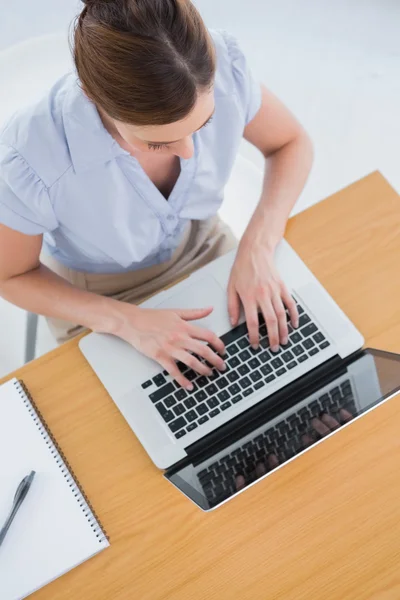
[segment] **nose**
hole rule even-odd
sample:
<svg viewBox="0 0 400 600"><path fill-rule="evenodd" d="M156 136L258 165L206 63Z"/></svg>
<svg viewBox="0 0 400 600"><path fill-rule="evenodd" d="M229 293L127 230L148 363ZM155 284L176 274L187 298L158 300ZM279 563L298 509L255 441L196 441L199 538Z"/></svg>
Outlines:
<svg viewBox="0 0 400 600"><path fill-rule="evenodd" d="M180 142L176 144L174 150L174 154L184 159L189 159L193 156L194 152L194 146L192 136L188 136L183 138Z"/></svg>

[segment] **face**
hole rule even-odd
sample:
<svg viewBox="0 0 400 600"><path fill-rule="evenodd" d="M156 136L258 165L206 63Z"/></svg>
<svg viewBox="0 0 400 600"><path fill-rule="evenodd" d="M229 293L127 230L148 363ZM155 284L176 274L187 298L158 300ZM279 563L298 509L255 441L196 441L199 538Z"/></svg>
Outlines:
<svg viewBox="0 0 400 600"><path fill-rule="evenodd" d="M111 120L115 131L125 144L134 150L141 152L154 152L158 154L172 154L180 157L184 159L188 159L192 157L194 150L192 137L194 133L204 127L211 121L215 107L213 90L199 96L195 106L191 113L183 120L168 125L148 126L138 126L122 123L118 121Z"/></svg>

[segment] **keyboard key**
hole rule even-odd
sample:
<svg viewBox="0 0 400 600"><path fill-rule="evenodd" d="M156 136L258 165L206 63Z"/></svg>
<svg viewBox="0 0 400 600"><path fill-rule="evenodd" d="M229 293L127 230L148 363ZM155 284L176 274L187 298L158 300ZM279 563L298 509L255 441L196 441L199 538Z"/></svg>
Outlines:
<svg viewBox="0 0 400 600"><path fill-rule="evenodd" d="M227 390L223 390L217 394L217 396L221 402L228 400L229 396L230 397L228 392Z"/></svg>
<svg viewBox="0 0 400 600"><path fill-rule="evenodd" d="M234 382L238 380L239 379L239 375L236 371L232 371L227 374L227 378L228 378L230 382Z"/></svg>
<svg viewBox="0 0 400 600"><path fill-rule="evenodd" d="M206 390L201 390L195 393L195 397L198 402L201 402L207 399L207 395L205 391Z"/></svg>
<svg viewBox="0 0 400 600"><path fill-rule="evenodd" d="M326 348L330 346L328 345L330 345L328 341L323 342L320 346L320 348L321 350Z"/></svg>
<svg viewBox="0 0 400 600"><path fill-rule="evenodd" d="M272 369L270 365L263 365L260 370L264 376L270 375L268 374L272 373Z"/></svg>
<svg viewBox="0 0 400 600"><path fill-rule="evenodd" d="M299 363L301 363L307 360L308 358L308 356L304 354L298 358Z"/></svg>
<svg viewBox="0 0 400 600"><path fill-rule="evenodd" d="M206 415L202 416L198 421L199 425L201 425L208 421L209 419L210 418Z"/></svg>
<svg viewBox="0 0 400 600"><path fill-rule="evenodd" d="M236 356L227 361L227 363L229 366L229 367L233 369L240 365L240 360Z"/></svg>
<svg viewBox="0 0 400 600"><path fill-rule="evenodd" d="M342 392L344 396L352 394L351 384L347 381L344 381L340 386Z"/></svg>
<svg viewBox="0 0 400 600"><path fill-rule="evenodd" d="M239 382L239 383L243 390L251 385L251 382L249 378L247 377L243 377Z"/></svg>
<svg viewBox="0 0 400 600"><path fill-rule="evenodd" d="M268 361L271 357L271 356L267 351L263 351L259 356L258 359L264 363Z"/></svg>
<svg viewBox="0 0 400 600"><path fill-rule="evenodd" d="M151 386L153 381L149 380L141 384L141 386L144 390L145 389Z"/></svg>
<svg viewBox="0 0 400 600"><path fill-rule="evenodd" d="M177 404L177 405L173 407L173 411L177 417L178 416L179 416L185 412L185 407L181 404Z"/></svg>
<svg viewBox="0 0 400 600"><path fill-rule="evenodd" d="M297 308L299 316L300 315L304 313L304 310L301 305L297 303Z"/></svg>
<svg viewBox="0 0 400 600"><path fill-rule="evenodd" d="M312 356L318 353L319 351L319 349L318 348L314 348L309 351L309 355Z"/></svg>
<svg viewBox="0 0 400 600"><path fill-rule="evenodd" d="M187 423L184 417L182 416L175 420L170 423L169 422L169 427L171 430L174 433L183 427L186 426Z"/></svg>
<svg viewBox="0 0 400 600"><path fill-rule="evenodd" d="M301 340L302 339L300 334L296 331L291 336L291 340L293 344L296 344L300 342Z"/></svg>
<svg viewBox="0 0 400 600"><path fill-rule="evenodd" d="M298 356L304 353L304 348L300 345L296 345L296 346L292 348L292 351L295 356Z"/></svg>
<svg viewBox="0 0 400 600"><path fill-rule="evenodd" d="M216 393L217 393L218 389L216 385L214 384L209 384L205 389L205 390L210 397Z"/></svg>
<svg viewBox="0 0 400 600"><path fill-rule="evenodd" d="M155 406L162 417L164 418L164 415L169 412L167 408L166 408L162 402L160 402Z"/></svg>
<svg viewBox="0 0 400 600"><path fill-rule="evenodd" d="M252 369L256 369L261 364L259 360L256 358L252 358L248 363L249 367Z"/></svg>
<svg viewBox="0 0 400 600"><path fill-rule="evenodd" d="M207 400L207 404L210 408L214 408L214 407L218 406L219 402L217 398L216 397L210 398L212 399Z"/></svg>
<svg viewBox="0 0 400 600"><path fill-rule="evenodd" d="M250 395L253 391L251 388L248 388L243 391L243 396L246 397Z"/></svg>
<svg viewBox="0 0 400 600"><path fill-rule="evenodd" d="M160 387L166 383L166 380L162 373L160 374L159 374L154 377L153 378L153 382L157 385L155 386Z"/></svg>
<svg viewBox="0 0 400 600"><path fill-rule="evenodd" d="M310 317L306 314L302 314L299 319L299 327L302 327L311 321Z"/></svg>
<svg viewBox="0 0 400 600"><path fill-rule="evenodd" d="M242 399L242 395L240 394L238 395L237 395L231 399L232 404L233 403L237 403Z"/></svg>
<svg viewBox="0 0 400 600"><path fill-rule="evenodd" d="M239 339L237 343L238 346L242 349L247 348L249 345L249 343L246 337L242 337L244 338Z"/></svg>
<svg viewBox="0 0 400 600"><path fill-rule="evenodd" d="M197 412L199 416L201 416L209 411L209 408L206 403L202 402L196 408L196 412Z"/></svg>
<svg viewBox="0 0 400 600"><path fill-rule="evenodd" d="M249 351L247 350L243 350L243 351L239 353L239 355L240 359L244 362L251 358L251 355Z"/></svg>
<svg viewBox="0 0 400 600"><path fill-rule="evenodd" d="M247 365L241 365L238 369L239 374L243 376L250 372L250 370Z"/></svg>
<svg viewBox="0 0 400 600"><path fill-rule="evenodd" d="M200 376L196 381L196 385L201 388L206 386L209 382L207 378L204 376Z"/></svg>
<svg viewBox="0 0 400 600"><path fill-rule="evenodd" d="M282 353L282 358L286 363L290 361L294 358L293 354L289 351Z"/></svg>
<svg viewBox="0 0 400 600"><path fill-rule="evenodd" d="M184 403L187 409L189 409L196 405L196 401L192 398L188 398L184 400Z"/></svg>
<svg viewBox="0 0 400 600"><path fill-rule="evenodd" d="M263 381L259 381L254 385L254 389L257 390L259 389L265 385Z"/></svg>
<svg viewBox="0 0 400 600"><path fill-rule="evenodd" d="M175 436L178 439L184 436L185 434L186 436L186 431L183 429L182 429L176 433Z"/></svg>
<svg viewBox="0 0 400 600"><path fill-rule="evenodd" d="M286 373L286 368L283 367L276 371L277 376L281 376Z"/></svg>
<svg viewBox="0 0 400 600"><path fill-rule="evenodd" d="M266 381L265 379L266 383L270 383L275 380L275 375L271 374L273 375L269 375L266 379Z"/></svg>
<svg viewBox="0 0 400 600"><path fill-rule="evenodd" d="M176 400L173 396L168 396L164 401L165 406L166 406L169 408L176 404L177 401Z"/></svg>
<svg viewBox="0 0 400 600"><path fill-rule="evenodd" d="M251 378L253 382L255 382L259 381L262 377L261 373L258 371L254 371L254 372L250 374L250 378Z"/></svg>
<svg viewBox="0 0 400 600"><path fill-rule="evenodd" d="M192 422L187 428L187 432L189 432L193 430L198 427L197 423Z"/></svg>
<svg viewBox="0 0 400 600"><path fill-rule="evenodd" d="M260 340L260 348L265 349L269 347L269 341L268 337L266 337Z"/></svg>
<svg viewBox="0 0 400 600"><path fill-rule="evenodd" d="M184 399L188 396L187 392L182 388L181 388L177 391L176 391L174 395L177 400L180 401Z"/></svg>
<svg viewBox="0 0 400 600"><path fill-rule="evenodd" d="M239 393L240 393L241 389L236 383L229 386L228 389L231 395L235 395Z"/></svg>
<svg viewBox="0 0 400 600"><path fill-rule="evenodd" d="M279 358L275 358L275 359L271 361L271 365L276 369L283 366L283 363L281 359Z"/></svg>
<svg viewBox="0 0 400 600"><path fill-rule="evenodd" d="M215 409L213 410L209 413L210 417L214 417L218 415L220 412L220 410L219 409Z"/></svg>
<svg viewBox="0 0 400 600"><path fill-rule="evenodd" d="M220 406L221 410L225 410L229 408L231 405L231 403L230 402L226 402Z"/></svg>
<svg viewBox="0 0 400 600"><path fill-rule="evenodd" d="M308 406L309 411L310 409L311 414L315 416L319 416L321 412L321 408L319 403L317 402L319 401L312 401Z"/></svg>
<svg viewBox="0 0 400 600"><path fill-rule="evenodd" d="M309 336L313 334L313 333L317 331L317 328L315 324L314 323L310 323L310 324L303 328L302 328L301 332L304 338Z"/></svg>
<svg viewBox="0 0 400 600"><path fill-rule="evenodd" d="M221 339L225 345L226 346L230 345L233 342L237 340L247 333L247 326L245 322L229 331L221 337Z"/></svg>
<svg viewBox="0 0 400 600"><path fill-rule="evenodd" d="M325 338L321 332L317 332L313 337L313 340L314 338L315 342L320 343L326 340L325 339Z"/></svg>
<svg viewBox="0 0 400 600"><path fill-rule="evenodd" d="M239 352L239 347L235 344L230 344L226 349L227 354L230 356L232 356L238 352Z"/></svg>
<svg viewBox="0 0 400 600"><path fill-rule="evenodd" d="M228 386L229 384L229 382L227 378L226 377L222 377L216 381L216 385L217 385L219 389L222 389Z"/></svg>
<svg viewBox="0 0 400 600"><path fill-rule="evenodd" d="M263 337L267 335L267 328L265 324L263 324L259 329L260 338L261 337Z"/></svg>
<svg viewBox="0 0 400 600"><path fill-rule="evenodd" d="M216 380L221 376L221 372L219 370L215 369L213 369L211 376L208 377L209 382L210 381L214 381Z"/></svg>
<svg viewBox="0 0 400 600"><path fill-rule="evenodd" d="M162 399L169 395L176 390L172 383L167 383L169 384L165 385L154 392L149 396L150 400L154 403L157 402Z"/></svg>
<svg viewBox="0 0 400 600"><path fill-rule="evenodd" d="M185 373L185 376L189 381L193 381L199 375L196 372L191 369L190 369Z"/></svg>
<svg viewBox="0 0 400 600"><path fill-rule="evenodd" d="M250 347L249 350L250 354L253 355L259 354L261 351L261 347L259 346L257 346L257 348Z"/></svg>
<svg viewBox="0 0 400 600"><path fill-rule="evenodd" d="M295 361L290 362L292 363L287 364L287 368L289 369L293 369L295 366L296 368L297 362Z"/></svg>
<svg viewBox="0 0 400 600"><path fill-rule="evenodd" d="M304 341L302 345L303 345L304 348L308 350L308 349L312 348L315 344L315 342L310 338Z"/></svg>
<svg viewBox="0 0 400 600"><path fill-rule="evenodd" d="M185 414L187 421L191 422L197 419L197 415L195 411L193 410L191 410Z"/></svg>

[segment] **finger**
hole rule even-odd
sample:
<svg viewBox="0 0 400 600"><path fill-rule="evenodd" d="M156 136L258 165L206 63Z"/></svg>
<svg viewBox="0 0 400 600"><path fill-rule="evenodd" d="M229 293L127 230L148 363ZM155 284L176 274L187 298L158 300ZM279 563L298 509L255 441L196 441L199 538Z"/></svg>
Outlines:
<svg viewBox="0 0 400 600"><path fill-rule="evenodd" d="M246 484L245 479L243 475L237 475L236 478L236 487L237 491L239 491L244 488Z"/></svg>
<svg viewBox="0 0 400 600"><path fill-rule="evenodd" d="M270 299L269 298L262 301L261 307L267 329L271 350L276 353L279 349L279 338L278 323L277 318Z"/></svg>
<svg viewBox="0 0 400 600"><path fill-rule="evenodd" d="M189 350L199 356L203 357L209 364L214 366L218 369L222 371L226 370L226 366L224 360L218 355L207 345L199 341L191 339L185 343L185 349Z"/></svg>
<svg viewBox="0 0 400 600"><path fill-rule="evenodd" d="M276 455L274 454L269 454L267 459L267 463L270 470L271 470L275 468L279 465L279 461Z"/></svg>
<svg viewBox="0 0 400 600"><path fill-rule="evenodd" d="M308 434L303 434L305 435L302 435L301 439L304 446L306 448L310 446L314 443L315 440Z"/></svg>
<svg viewBox="0 0 400 600"><path fill-rule="evenodd" d="M174 360L170 359L164 359L166 360L159 361L160 365L164 368L179 385L189 391L193 391L193 384L182 374Z"/></svg>
<svg viewBox="0 0 400 600"><path fill-rule="evenodd" d="M244 302L242 297L242 303L243 303L248 333L250 344L256 349L259 345L259 323L257 307L255 300L247 300Z"/></svg>
<svg viewBox="0 0 400 600"><path fill-rule="evenodd" d="M194 320L201 319L209 315L213 311L213 307L205 307L207 308L191 309L174 309L173 311L184 320L189 321Z"/></svg>
<svg viewBox="0 0 400 600"><path fill-rule="evenodd" d="M340 423L332 416L327 414L328 413L323 413L320 418L323 423L332 431L337 429L340 427Z"/></svg>
<svg viewBox="0 0 400 600"><path fill-rule="evenodd" d="M319 435L324 436L325 436L330 433L330 429L320 420L316 418L312 418L311 424L314 429Z"/></svg>
<svg viewBox="0 0 400 600"><path fill-rule="evenodd" d="M340 417L342 422L344 423L349 421L353 419L354 418L352 414L348 411L345 409L340 409L339 414Z"/></svg>
<svg viewBox="0 0 400 600"><path fill-rule="evenodd" d="M273 308L275 312L278 323L279 337L280 343L285 346L288 342L288 328L286 314L284 306L281 297L278 295L274 295L272 298L272 302Z"/></svg>
<svg viewBox="0 0 400 600"><path fill-rule="evenodd" d="M229 283L228 288L228 311L230 319L232 326L236 326L238 322L240 313L240 299L238 294L233 284Z"/></svg>
<svg viewBox="0 0 400 600"><path fill-rule="evenodd" d="M181 362L185 364L190 368L200 374L206 376L212 376L212 369L206 365L201 362L197 357L182 349L182 350L174 348L171 353L174 359Z"/></svg>
<svg viewBox="0 0 400 600"><path fill-rule="evenodd" d="M289 292L285 284L282 282L281 295L282 299L285 305L289 312L290 320L293 327L296 328L299 326L299 316L296 304L292 296Z"/></svg>
<svg viewBox="0 0 400 600"><path fill-rule="evenodd" d="M256 478L259 478L266 474L267 471L266 466L264 462L257 462L255 470Z"/></svg>
<svg viewBox="0 0 400 600"><path fill-rule="evenodd" d="M188 332L190 336L199 340L203 340L212 346L221 356L225 356L225 346L221 339L213 332L207 329L190 324L188 327Z"/></svg>

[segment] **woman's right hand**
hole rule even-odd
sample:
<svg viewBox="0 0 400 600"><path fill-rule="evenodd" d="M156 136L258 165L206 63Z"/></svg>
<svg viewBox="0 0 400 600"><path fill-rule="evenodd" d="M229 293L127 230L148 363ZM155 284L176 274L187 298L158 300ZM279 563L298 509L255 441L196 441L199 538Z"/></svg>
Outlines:
<svg viewBox="0 0 400 600"><path fill-rule="evenodd" d="M201 309L174 309L162 310L141 308L130 304L118 303L119 322L113 333L130 344L143 354L155 360L183 387L189 390L193 389L193 385L181 372L176 363L180 361L200 374L210 376L213 370L195 356L204 358L211 365L222 371L226 369L225 363L221 356L225 354L225 348L223 343L216 334L189 322L206 317L213 311L212 307ZM211 346L217 351L215 353Z"/></svg>

